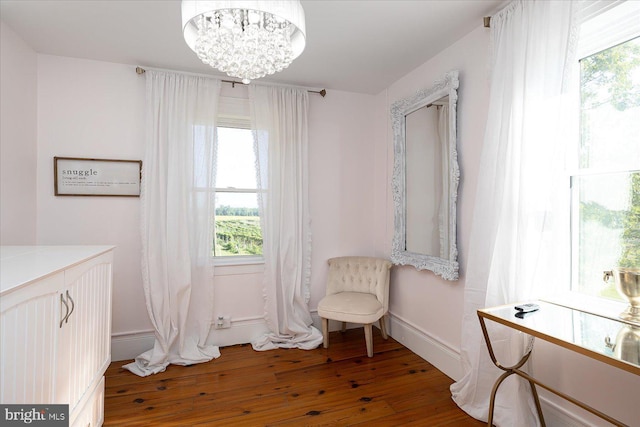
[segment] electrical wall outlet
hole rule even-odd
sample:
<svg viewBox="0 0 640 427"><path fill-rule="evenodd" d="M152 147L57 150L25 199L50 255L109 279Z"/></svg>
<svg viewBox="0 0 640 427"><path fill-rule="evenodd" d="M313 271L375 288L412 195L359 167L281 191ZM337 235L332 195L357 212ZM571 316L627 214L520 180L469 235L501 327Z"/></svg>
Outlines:
<svg viewBox="0 0 640 427"><path fill-rule="evenodd" d="M215 329L221 329L230 328L231 324L231 317L228 315L220 315L214 320Z"/></svg>

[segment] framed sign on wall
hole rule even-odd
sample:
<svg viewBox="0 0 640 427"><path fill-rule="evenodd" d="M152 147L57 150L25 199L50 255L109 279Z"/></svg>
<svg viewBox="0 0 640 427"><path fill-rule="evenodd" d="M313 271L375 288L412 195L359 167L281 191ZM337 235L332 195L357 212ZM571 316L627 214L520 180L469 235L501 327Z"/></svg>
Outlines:
<svg viewBox="0 0 640 427"><path fill-rule="evenodd" d="M86 158L54 157L54 195L59 196L115 196L140 197L140 188L142 168L142 161L136 160L92 159Z"/></svg>

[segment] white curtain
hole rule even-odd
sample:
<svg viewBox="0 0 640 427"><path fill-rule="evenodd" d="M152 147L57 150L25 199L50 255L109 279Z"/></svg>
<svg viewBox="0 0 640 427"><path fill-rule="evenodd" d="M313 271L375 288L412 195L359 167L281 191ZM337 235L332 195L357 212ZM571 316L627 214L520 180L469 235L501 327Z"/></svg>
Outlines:
<svg viewBox="0 0 640 427"><path fill-rule="evenodd" d="M141 202L142 263L143 283L148 312L155 330L154 348L142 354L125 367L137 375L144 376L164 371L168 364L188 365L208 361L220 355L218 347L205 344L212 322L213 272L211 249L213 235L212 222L215 182L215 123L220 86L220 82L213 79L148 70L146 74L147 118L146 152L144 157Z"/></svg>
<svg viewBox="0 0 640 427"><path fill-rule="evenodd" d="M464 410L477 419L487 420L490 393L495 380L503 372L491 364L475 312L479 308L522 301L542 295L551 287L566 285L568 264L567 245L567 207L568 181L562 176L564 151L568 141L566 131L572 127L569 103L571 97L566 93L577 35L576 16L577 3L572 1L519 1L511 3L491 19L491 37L493 56L488 118L480 165L467 268L461 354L464 376L451 387L453 399ZM533 426L537 424L537 417L527 382L513 375L502 384L497 395L494 422L498 426ZM498 360L507 367L521 358L529 338L487 321Z"/></svg>
<svg viewBox="0 0 640 427"><path fill-rule="evenodd" d="M261 225L263 235L265 318L271 332L251 343L255 350L267 350L277 348L291 348L314 349L322 342L322 334L311 325L312 321L308 307L310 279L311 241L308 189L308 94L306 90L251 85L249 90L256 147Z"/></svg>

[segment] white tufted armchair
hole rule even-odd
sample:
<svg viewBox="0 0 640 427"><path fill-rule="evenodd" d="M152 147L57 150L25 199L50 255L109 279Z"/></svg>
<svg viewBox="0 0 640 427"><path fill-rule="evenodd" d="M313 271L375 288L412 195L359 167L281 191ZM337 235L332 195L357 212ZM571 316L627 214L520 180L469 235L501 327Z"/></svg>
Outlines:
<svg viewBox="0 0 640 427"><path fill-rule="evenodd" d="M390 269L392 264L389 260L370 257L340 257L328 259L329 267L326 295L318 304L318 313L322 320L322 325L324 341L324 348L328 348L328 319L341 321L343 331L346 326L346 322L364 324L365 337L368 357L373 357L372 323L379 321L383 338L387 339L385 320L388 309L388 304Z"/></svg>

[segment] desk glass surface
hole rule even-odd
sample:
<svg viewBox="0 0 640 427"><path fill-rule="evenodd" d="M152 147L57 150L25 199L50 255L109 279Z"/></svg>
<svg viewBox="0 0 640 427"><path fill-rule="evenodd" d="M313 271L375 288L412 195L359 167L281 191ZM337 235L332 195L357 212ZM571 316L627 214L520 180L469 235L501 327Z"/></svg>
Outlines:
<svg viewBox="0 0 640 427"><path fill-rule="evenodd" d="M515 304L477 310L479 316L497 322L604 362L640 376L640 326L618 320L608 318L550 303L539 301L535 301L541 308L537 311L526 314L523 319L516 317Z"/></svg>

